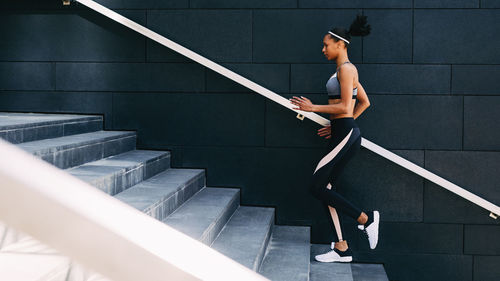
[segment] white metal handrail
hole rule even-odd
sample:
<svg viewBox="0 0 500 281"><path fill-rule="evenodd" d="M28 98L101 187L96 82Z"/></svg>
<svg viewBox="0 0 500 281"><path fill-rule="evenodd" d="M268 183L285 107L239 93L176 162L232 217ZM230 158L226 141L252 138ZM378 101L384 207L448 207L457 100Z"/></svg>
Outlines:
<svg viewBox="0 0 500 281"><path fill-rule="evenodd" d="M184 47L145 27L95 2L91 0L74 0L107 17L177 52L238 83L268 98L293 111L298 113L297 118L303 120L305 117L323 126L331 125L329 120L317 114L293 109L295 106L291 104L289 100L226 68ZM500 213L500 207L474 194L415 164L383 148L362 137L361 145L387 159L413 172L438 185L490 211L490 217L496 219Z"/></svg>
<svg viewBox="0 0 500 281"><path fill-rule="evenodd" d="M268 280L268 279L227 257L199 241L192 238L99 190L89 184L1 139L0 140L0 220L17 229L26 233L63 254L113 280L127 281L148 280Z"/></svg>

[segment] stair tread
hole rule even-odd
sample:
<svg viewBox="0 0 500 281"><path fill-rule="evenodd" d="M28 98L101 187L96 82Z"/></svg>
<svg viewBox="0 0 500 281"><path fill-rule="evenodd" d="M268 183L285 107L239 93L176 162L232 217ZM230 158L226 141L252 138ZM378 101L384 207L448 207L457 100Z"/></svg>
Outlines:
<svg viewBox="0 0 500 281"><path fill-rule="evenodd" d="M310 228L303 226L287 226L275 225L273 231L270 242L259 272L263 275L272 280L297 281L309 280L310 268L309 262L310 260ZM323 279L327 281L332 279Z"/></svg>
<svg viewBox="0 0 500 281"><path fill-rule="evenodd" d="M84 180L102 177L103 174L108 174L111 172L133 167L160 159L162 157L166 157L170 155L169 152L138 150L132 150L116 155L90 162L74 167L65 170L69 173Z"/></svg>
<svg viewBox="0 0 500 281"><path fill-rule="evenodd" d="M123 153L83 164L66 170L70 174L96 187L109 194L113 195L138 183L149 177L153 176L162 170L168 169L169 164L161 163L155 165L154 161L169 161L170 153L163 151L132 150Z"/></svg>
<svg viewBox="0 0 500 281"><path fill-rule="evenodd" d="M30 142L39 140L56 138L66 136L91 132L99 131L103 129L103 120L102 116L68 115L64 115L60 116L56 115L38 114L4 113L0 113L0 138L14 144Z"/></svg>
<svg viewBox="0 0 500 281"><path fill-rule="evenodd" d="M331 249L329 244L311 244L311 281L317 281L328 280L334 276L339 280L344 281L389 281L383 265L381 264L355 263L325 263L319 262L314 259L315 255L324 253Z"/></svg>
<svg viewBox="0 0 500 281"><path fill-rule="evenodd" d="M25 113L18 113L0 112L0 130L4 130L27 127L28 126L39 126L53 124L64 123L70 121L74 122L77 121L102 121L102 116L84 115L76 115L54 114Z"/></svg>
<svg viewBox="0 0 500 281"><path fill-rule="evenodd" d="M171 196L181 188L200 177L204 176L204 169L175 169L171 168L164 171L151 178L141 182L124 191L117 194L114 197L142 211L144 211L152 205L158 202L163 198Z"/></svg>
<svg viewBox="0 0 500 281"><path fill-rule="evenodd" d="M330 244L311 244L310 265L310 280L313 281L336 280L343 281L353 281L353 276L350 263L337 263L333 262L329 263L325 263L316 261L314 257L315 255L322 254L330 250Z"/></svg>
<svg viewBox="0 0 500 281"><path fill-rule="evenodd" d="M258 207L240 206L231 217L210 247L251 269L257 271L265 251L271 230L271 228L274 223L274 208L262 207Z"/></svg>
<svg viewBox="0 0 500 281"><path fill-rule="evenodd" d="M166 155L170 155L170 152L166 151L139 150L133 150L129 151L102 159L84 164L79 167L85 166L118 166L122 167L147 161L153 161L161 157ZM74 167L73 169L77 169L78 167Z"/></svg>
<svg viewBox="0 0 500 281"><path fill-rule="evenodd" d="M136 132L110 131L99 131L93 132L67 136L49 139L45 139L17 144L17 146L29 152L34 153L54 152L65 148L77 145L82 145L101 142L111 139L127 137L128 136L135 136Z"/></svg>
<svg viewBox="0 0 500 281"><path fill-rule="evenodd" d="M389 281L385 270L383 264L370 264L356 263L352 263L351 266L354 281Z"/></svg>
<svg viewBox="0 0 500 281"><path fill-rule="evenodd" d="M193 196L165 219L162 221L167 224L197 240L204 240L207 233L210 229L222 215L231 204L231 202L237 199L239 200L239 189L227 188L217 188L205 187Z"/></svg>

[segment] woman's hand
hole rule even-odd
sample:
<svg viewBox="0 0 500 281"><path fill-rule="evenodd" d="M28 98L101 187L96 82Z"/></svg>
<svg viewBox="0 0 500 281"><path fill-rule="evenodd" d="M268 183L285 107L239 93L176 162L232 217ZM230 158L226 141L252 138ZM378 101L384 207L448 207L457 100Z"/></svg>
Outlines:
<svg viewBox="0 0 500 281"><path fill-rule="evenodd" d="M322 137L322 136L326 136L325 139L327 139L331 138L331 126L325 126L325 127L318 130L318 135Z"/></svg>
<svg viewBox="0 0 500 281"><path fill-rule="evenodd" d="M299 106L298 108L294 108L292 109L297 109L299 110L312 112L313 110L313 106L314 106L310 100L302 96L300 98L295 96L294 95L292 99L290 99L291 103L297 106Z"/></svg>

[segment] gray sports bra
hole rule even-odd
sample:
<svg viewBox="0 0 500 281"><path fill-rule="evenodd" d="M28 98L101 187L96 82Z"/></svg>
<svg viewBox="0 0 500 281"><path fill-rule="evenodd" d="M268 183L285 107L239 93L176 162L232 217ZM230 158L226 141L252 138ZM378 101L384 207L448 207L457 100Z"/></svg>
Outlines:
<svg viewBox="0 0 500 281"><path fill-rule="evenodd" d="M341 98L340 91L340 84L337 76L337 72L335 72L335 73L328 81L326 85L329 100L330 99L339 99ZM352 98L356 99L357 93L357 87L353 89L353 93ZM347 62L343 62L346 63L350 63L348 60ZM338 70L340 66L336 69Z"/></svg>

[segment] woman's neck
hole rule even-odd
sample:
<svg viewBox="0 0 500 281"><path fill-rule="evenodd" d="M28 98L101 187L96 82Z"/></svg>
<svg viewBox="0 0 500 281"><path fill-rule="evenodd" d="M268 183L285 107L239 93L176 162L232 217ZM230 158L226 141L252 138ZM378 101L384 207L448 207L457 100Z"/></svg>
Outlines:
<svg viewBox="0 0 500 281"><path fill-rule="evenodd" d="M338 68L341 64L347 62L345 61L349 61L347 53L342 53L341 55L340 53L336 59L336 64Z"/></svg>

